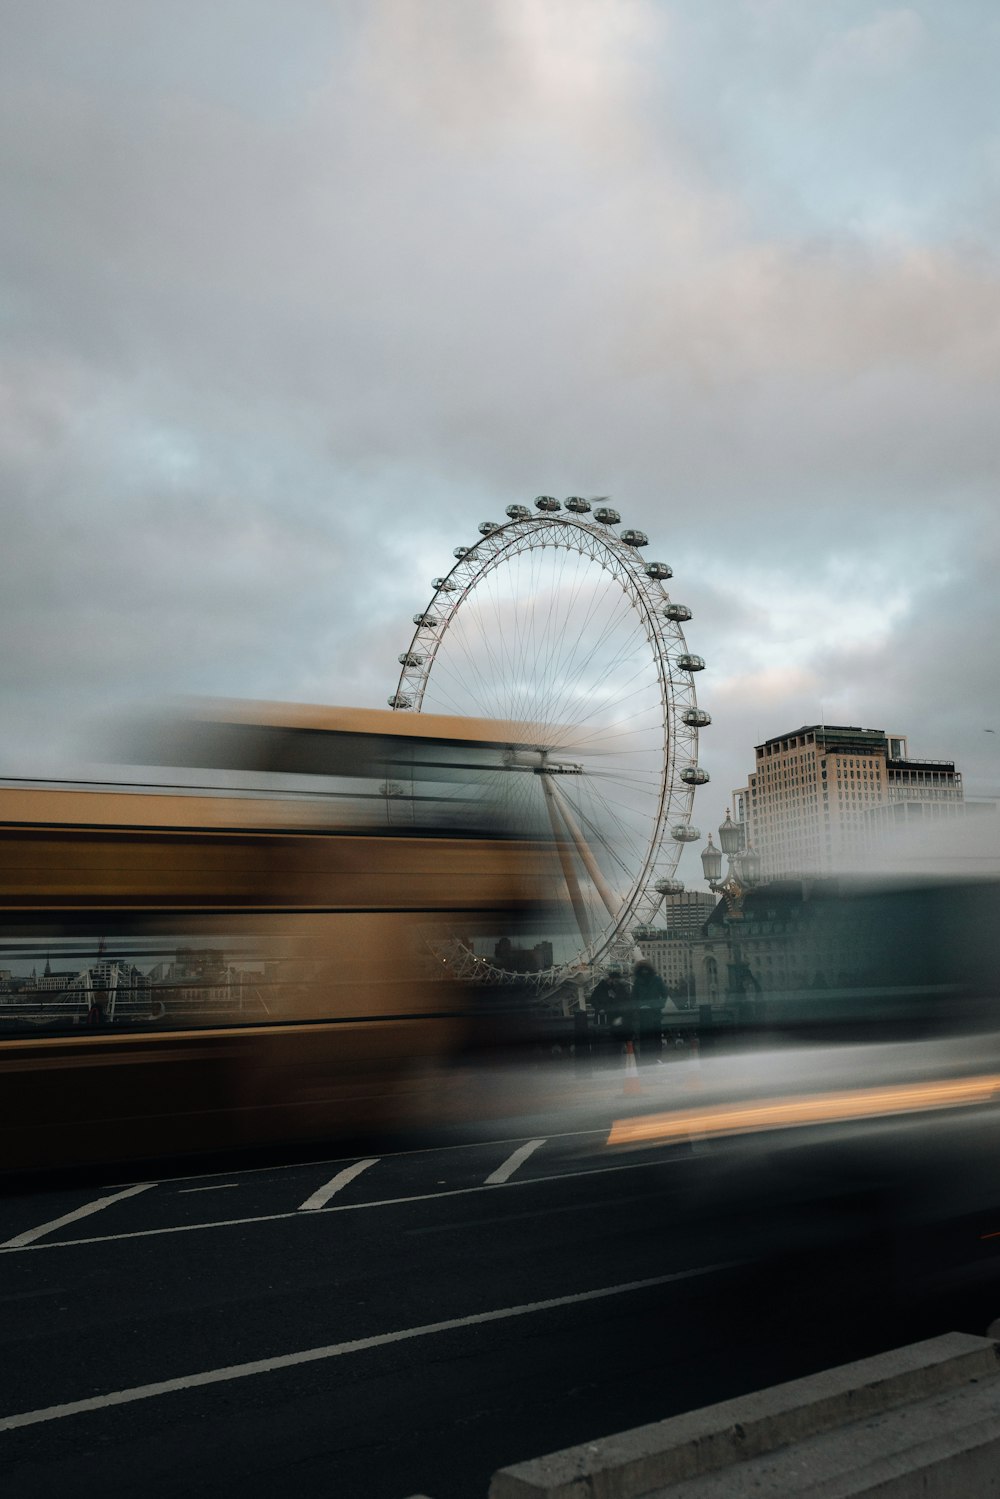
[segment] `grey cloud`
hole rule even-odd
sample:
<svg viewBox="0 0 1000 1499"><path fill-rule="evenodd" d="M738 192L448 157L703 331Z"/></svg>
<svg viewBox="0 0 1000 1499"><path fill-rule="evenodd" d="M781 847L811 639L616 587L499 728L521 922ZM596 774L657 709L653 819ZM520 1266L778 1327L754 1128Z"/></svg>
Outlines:
<svg viewBox="0 0 1000 1499"><path fill-rule="evenodd" d="M697 608L690 641L733 671L772 628L767 613L728 598L721 577L731 564L796 583L837 547L862 559L875 551L916 593L925 537L948 519L957 625L950 649L992 627L987 580L962 558L994 537L1000 286L995 258L973 238L898 241L831 221L805 239L761 218L774 182L763 136L743 155L735 136L755 111L738 42L707 63L676 7L395 5L277 7L260 1L245 10L188 8L174 27L159 8L109 4L42 31L30 6L16 12L2 111L0 265L6 343L0 375L0 470L5 518L5 697L24 706L8 736L7 763L27 763L100 701L186 690L382 702L431 577L484 518L536 493L610 492L677 570L677 594ZM805 666L832 701L896 709L917 743L943 716L928 673L897 666L928 655L927 624L918 610L897 624L877 661L817 646ZM755 707L732 701L713 727L720 775L735 784L754 738L814 717L804 677ZM694 83L725 70L731 87L711 133L662 82L687 62ZM967 703L996 698L993 661L979 652L960 679ZM829 32L795 11L811 57ZM972 752L972 719L955 717L955 753ZM822 161L803 92L796 124ZM758 51L757 106L771 98ZM845 36L857 17L836 11Z"/></svg>

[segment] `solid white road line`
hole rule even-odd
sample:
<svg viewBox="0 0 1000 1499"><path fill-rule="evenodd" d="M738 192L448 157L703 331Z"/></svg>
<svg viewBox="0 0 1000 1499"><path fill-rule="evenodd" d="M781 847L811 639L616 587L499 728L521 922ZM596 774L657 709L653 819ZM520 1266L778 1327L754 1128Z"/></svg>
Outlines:
<svg viewBox="0 0 1000 1499"><path fill-rule="evenodd" d="M485 1185L500 1185L506 1182L510 1177L536 1149L545 1143L545 1139L536 1139L529 1141L518 1148L493 1172L486 1178Z"/></svg>
<svg viewBox="0 0 1000 1499"><path fill-rule="evenodd" d="M15 1249L24 1247L32 1242L73 1222L97 1212L114 1203L142 1192L156 1185L154 1181L129 1187L112 1195L104 1197L87 1204L64 1215L14 1237L0 1245L0 1249Z"/></svg>
<svg viewBox="0 0 1000 1499"><path fill-rule="evenodd" d="M502 1321L663 1285L726 1268L725 1264L696 1267L660 1276L437 1322L387 1333L151 1383L7 1417L0 1418L0 1432L182 1391L230 1381L377 1348L404 1341L488 1323Z"/></svg>
<svg viewBox="0 0 1000 1499"><path fill-rule="evenodd" d="M180 1188L177 1195L186 1195L198 1192L209 1192L226 1189L236 1189L241 1184L234 1182L224 1182L198 1187Z"/></svg>
<svg viewBox="0 0 1000 1499"><path fill-rule="evenodd" d="M282 1221L300 1218L298 1209L292 1211L137 1230L114 1234L26 1245L23 1249L0 1244L0 1254L10 1247L10 1252L33 1252L83 1246L149 1237ZM382 1199L336 1204L326 1210L329 1214L391 1207L493 1191L491 1186L479 1185ZM503 1185L510 1189L545 1186L553 1182L627 1171L660 1168L678 1162L656 1161L630 1161L611 1166L591 1168L580 1171L550 1174L544 1177L509 1181Z"/></svg>
<svg viewBox="0 0 1000 1499"><path fill-rule="evenodd" d="M316 1211L322 1209L332 1196L339 1191L366 1169L378 1163L380 1158L368 1158L357 1162L341 1171L314 1192L300 1206L298 1211L303 1212Z"/></svg>

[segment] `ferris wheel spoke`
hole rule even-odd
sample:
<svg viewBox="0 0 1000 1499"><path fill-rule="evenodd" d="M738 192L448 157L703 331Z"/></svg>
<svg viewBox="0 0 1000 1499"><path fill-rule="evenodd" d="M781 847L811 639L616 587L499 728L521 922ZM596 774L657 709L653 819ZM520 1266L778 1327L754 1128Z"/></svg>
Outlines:
<svg viewBox="0 0 1000 1499"><path fill-rule="evenodd" d="M647 699L654 685L648 681L636 683L614 678L615 664L611 663L597 675L581 679L570 687L566 687L560 715L562 721L571 723L578 736L590 727L596 734L613 732L616 726L626 717L631 717L629 710L635 703L640 705L636 711L648 718L649 710Z"/></svg>
<svg viewBox="0 0 1000 1499"><path fill-rule="evenodd" d="M656 798L644 790L629 796L627 788L619 788L619 794L613 797L592 785L585 775L566 789L564 794L592 830L599 827L613 832L615 845L621 849L623 857L634 858L639 850L634 846L637 839L644 846L647 840L649 820L654 816Z"/></svg>
<svg viewBox="0 0 1000 1499"><path fill-rule="evenodd" d="M602 670L600 676L589 685L589 691L592 696L593 704L590 711L574 721L580 726L593 719L601 710L601 694L607 684L613 677L620 664L620 658L606 664ZM625 703L631 696L649 692L650 682L642 667L616 686L615 701ZM645 678L638 686L632 687L641 677ZM625 690L632 686L631 693Z"/></svg>
<svg viewBox="0 0 1000 1499"><path fill-rule="evenodd" d="M557 652L553 674L561 678L569 676L581 645L592 641L591 650L598 646L601 635L608 625L609 617L605 588L595 586L595 580L591 579L589 601L582 616L573 630L568 629L568 620L562 621L554 639ZM584 585L584 577L580 575L567 603L567 616L570 608L578 605L581 591ZM564 655L569 645L569 656ZM603 620L597 619L603 613Z"/></svg>
<svg viewBox="0 0 1000 1499"><path fill-rule="evenodd" d="M493 608L492 626L483 630L493 678L493 690L503 707L506 717L512 720L522 719L523 713L518 688L521 674L520 657L520 639L521 623L516 612L511 609L509 599L505 604L500 595L500 574L495 566L486 581ZM511 671L511 652L507 646L508 637L514 640L514 655L518 665Z"/></svg>
<svg viewBox="0 0 1000 1499"><path fill-rule="evenodd" d="M647 844L646 828L650 819L655 816L655 807L643 796L641 807L608 795L587 782L582 788L581 801L585 794L589 799L592 811L589 818L580 805L581 816L596 836L601 828L613 828L615 835L615 846L626 850L631 861L640 859ZM609 835L605 832L600 835L606 839Z"/></svg>
<svg viewBox="0 0 1000 1499"><path fill-rule="evenodd" d="M499 590L500 578L495 568L490 574L489 583L494 601L493 639L506 669L506 681L502 668L497 670L498 690L507 697L502 699L509 717L516 718L523 714L519 685L522 677L524 617L512 608L508 598L505 609L501 607ZM523 570L518 560L513 565L518 578L518 587L523 586L519 581Z"/></svg>
<svg viewBox="0 0 1000 1499"><path fill-rule="evenodd" d="M632 883L630 871L632 866L630 852L627 846L623 847L622 833L616 819L615 831L616 835L614 841L610 838L606 827L602 829L595 816L588 816L581 805L576 803L574 810L593 847L599 848L609 868L617 871L617 877L624 877L628 883Z"/></svg>
<svg viewBox="0 0 1000 1499"><path fill-rule="evenodd" d="M444 707L453 709L459 715L468 714L470 706L476 711L477 716L487 717L491 716L485 699L477 696L470 688L468 678L459 675L442 662L435 673L435 686L436 696L444 700ZM445 681L454 685L454 691L449 691Z"/></svg>
<svg viewBox="0 0 1000 1499"><path fill-rule="evenodd" d="M465 668L461 678L468 684L470 693L485 716L490 716L491 709L490 698L501 675L501 662L494 652L493 637L488 629L484 630L480 627L480 650L475 651L466 626L466 615L459 615L459 628L456 633L456 643L464 656ZM478 683L478 692L472 685ZM481 658L485 655L485 668ZM493 709L494 715L496 710L494 703Z"/></svg>
<svg viewBox="0 0 1000 1499"><path fill-rule="evenodd" d="M544 656L544 638L545 620L539 618L539 575L544 555L536 552L530 555L528 573L528 589L525 609L514 611L518 627L518 646L516 680L520 685L520 705L525 715L537 718L540 723L545 722L537 690L533 693L531 685L545 681L539 670L539 664Z"/></svg>
<svg viewBox="0 0 1000 1499"><path fill-rule="evenodd" d="M578 585L570 584L570 597L564 610L559 607L566 589L565 575L571 554L564 550L559 554L557 564L558 569L549 598L537 644L536 681L544 685L545 705L544 725L550 729L558 723L560 718L559 688L563 675L560 663L565 645L569 612Z"/></svg>
<svg viewBox="0 0 1000 1499"><path fill-rule="evenodd" d="M636 846L639 839L644 843L645 839L642 835L642 825L646 819L644 813L631 804L617 799L593 796L592 788L587 787L595 806L594 817L585 819L592 830L596 829L600 821L606 827L610 824L614 826L619 844L623 843L630 846L633 853L639 852ZM581 807L581 816L585 816Z"/></svg>
<svg viewBox="0 0 1000 1499"><path fill-rule="evenodd" d="M592 617L600 603L600 593L592 587L590 601L583 618L579 621L575 630L569 630L569 621L573 611L577 606L585 581L585 569L578 565L575 569L575 575L566 604L563 617L552 632L550 651L543 671L547 680L554 683L565 681L570 675L573 662L580 644L587 637ZM552 712L553 722L558 720L558 706L554 704ZM567 644L571 647L569 658L564 660ZM567 560L571 554L567 551L564 556Z"/></svg>
<svg viewBox="0 0 1000 1499"><path fill-rule="evenodd" d="M662 716L658 715L654 718L647 706L644 705L629 714L621 713L611 723L595 724L588 733L584 742L589 746L593 744L595 753L597 745L608 744L616 738L634 737L636 732L656 732L661 745L663 738L663 727ZM595 708L590 713L584 714L573 724L579 732L586 728L599 710ZM619 699L620 707L624 708L629 699ZM639 698L641 693L637 690L628 696ZM609 754L615 751L607 750Z"/></svg>
<svg viewBox="0 0 1000 1499"><path fill-rule="evenodd" d="M559 723L565 721L569 712L569 704L575 700L581 686L587 682L590 665L600 647L600 638L593 640L585 654L580 654L581 649L588 641L588 631L590 616L573 633L570 653L565 658L561 650L551 678L553 683L552 722ZM603 620L594 633L598 635L608 628Z"/></svg>
<svg viewBox="0 0 1000 1499"><path fill-rule="evenodd" d="M574 661L572 675L568 670L564 673L562 695L564 702L576 687L585 681L591 690L595 685L593 663L610 637L610 627L608 622L603 622L603 628L595 632L595 637L586 655L578 661ZM617 652L610 662L605 663L595 684L600 685L615 669L619 662L633 655L642 634L641 629L633 628L625 638L619 640Z"/></svg>

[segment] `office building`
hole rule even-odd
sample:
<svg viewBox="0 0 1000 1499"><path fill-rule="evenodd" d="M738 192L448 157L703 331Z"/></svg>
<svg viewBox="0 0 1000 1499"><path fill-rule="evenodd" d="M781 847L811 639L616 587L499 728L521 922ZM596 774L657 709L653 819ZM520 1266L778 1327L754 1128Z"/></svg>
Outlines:
<svg viewBox="0 0 1000 1499"><path fill-rule="evenodd" d="M755 748L756 763L747 785L734 793L737 820L744 822L747 840L760 857L762 881L829 874L858 863L899 816L880 809L920 804L941 817L963 811L962 778L951 761L910 759L905 737L856 726L813 725L769 739Z"/></svg>

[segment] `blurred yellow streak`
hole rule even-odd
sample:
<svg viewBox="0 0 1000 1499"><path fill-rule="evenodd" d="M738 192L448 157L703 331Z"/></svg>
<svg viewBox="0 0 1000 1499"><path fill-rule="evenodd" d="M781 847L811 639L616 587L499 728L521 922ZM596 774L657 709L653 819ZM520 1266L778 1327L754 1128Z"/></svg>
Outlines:
<svg viewBox="0 0 1000 1499"><path fill-rule="evenodd" d="M662 1143L694 1135L711 1136L738 1134L981 1104L991 1101L1000 1090L1000 1073L961 1079L808 1095L754 1103L666 1112L616 1121L610 1130L607 1145L629 1145Z"/></svg>

